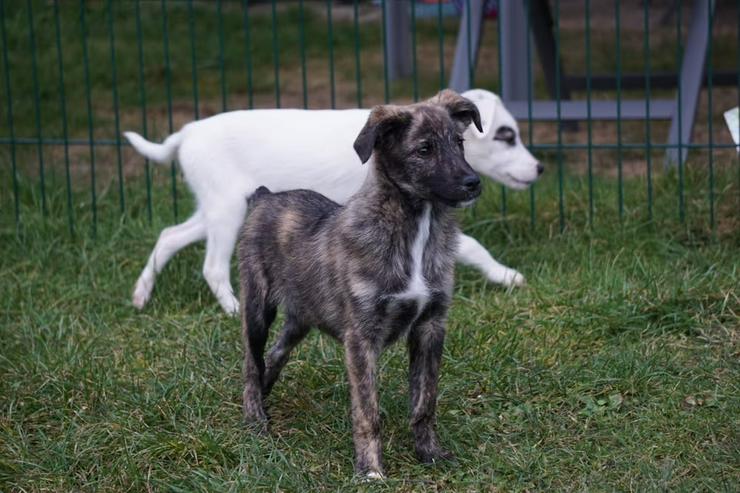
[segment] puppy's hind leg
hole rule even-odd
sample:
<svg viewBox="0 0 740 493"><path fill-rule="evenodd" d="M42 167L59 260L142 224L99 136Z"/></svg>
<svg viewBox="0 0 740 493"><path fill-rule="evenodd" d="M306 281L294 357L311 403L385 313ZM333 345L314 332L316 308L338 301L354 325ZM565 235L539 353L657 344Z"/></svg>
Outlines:
<svg viewBox="0 0 740 493"><path fill-rule="evenodd" d="M222 211L217 215L208 218L206 253L203 269L203 274L211 290L216 297L224 311L231 315L236 315L239 310L239 306L230 281L230 263L241 224L243 223L246 210L246 204L244 198L237 201L228 201L223 202L235 206L231 209Z"/></svg>
<svg viewBox="0 0 740 493"><path fill-rule="evenodd" d="M302 325L294 316L286 315L286 320L276 342L269 352L267 357L263 388L263 395L266 397L270 392L281 371L289 359L290 353L305 337L310 330L310 326Z"/></svg>
<svg viewBox="0 0 740 493"><path fill-rule="evenodd" d="M199 210L187 220L178 225L165 228L161 233L144 269L141 273L136 283L133 294L133 303L136 308L142 309L150 298L154 285L156 277L175 253L189 245L205 238L206 232L203 215Z"/></svg>
<svg viewBox="0 0 740 493"><path fill-rule="evenodd" d="M254 272L248 272L248 277L242 286L242 327L244 346L244 361L245 383L243 395L243 409L245 421L249 425L255 425L258 431L262 432L266 430L267 416L264 409L263 394L263 386L265 370L264 351L269 329L276 316L276 307L268 301L268 287L264 277Z"/></svg>

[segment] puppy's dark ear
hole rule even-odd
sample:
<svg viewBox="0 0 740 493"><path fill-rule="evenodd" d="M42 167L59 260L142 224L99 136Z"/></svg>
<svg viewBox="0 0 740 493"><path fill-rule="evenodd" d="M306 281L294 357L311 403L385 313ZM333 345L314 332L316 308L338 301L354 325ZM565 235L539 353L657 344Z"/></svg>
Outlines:
<svg viewBox="0 0 740 493"><path fill-rule="evenodd" d="M465 130L472 122L480 133L483 131L479 111L476 105L471 101L463 97L451 89L446 89L441 91L429 101L444 106L449 113L452 119L462 124Z"/></svg>
<svg viewBox="0 0 740 493"><path fill-rule="evenodd" d="M385 135L392 131L399 131L411 122L411 114L397 106L389 105L380 105L373 108L364 127L360 132L354 143L354 148L361 160L363 164L367 162L375 148Z"/></svg>

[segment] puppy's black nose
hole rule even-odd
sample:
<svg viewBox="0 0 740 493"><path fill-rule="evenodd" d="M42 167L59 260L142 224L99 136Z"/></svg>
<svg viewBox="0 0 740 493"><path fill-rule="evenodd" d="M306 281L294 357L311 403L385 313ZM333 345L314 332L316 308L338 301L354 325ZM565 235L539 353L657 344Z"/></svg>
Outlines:
<svg viewBox="0 0 740 493"><path fill-rule="evenodd" d="M464 178L462 183L464 188L468 191L471 192L477 191L480 187L480 178L476 175L469 175Z"/></svg>
<svg viewBox="0 0 740 493"><path fill-rule="evenodd" d="M538 176L542 174L544 171L544 166L540 163L538 163L536 168Z"/></svg>

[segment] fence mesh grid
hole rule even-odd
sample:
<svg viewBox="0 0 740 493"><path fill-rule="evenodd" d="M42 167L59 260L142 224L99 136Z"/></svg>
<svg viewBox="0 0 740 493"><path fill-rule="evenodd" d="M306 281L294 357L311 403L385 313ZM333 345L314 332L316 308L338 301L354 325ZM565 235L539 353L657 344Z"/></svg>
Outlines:
<svg viewBox="0 0 740 493"><path fill-rule="evenodd" d="M683 224L696 219L716 233L718 208L740 209L740 161L722 115L740 102L740 1L643 1L537 0L486 2L467 0L449 3L405 0L367 1L235 1L197 2L189 0L78 2L0 1L0 30L2 46L2 123L0 137L3 217L19 225L27 213L66 218L71 234L88 221L94 235L101 212L108 216L169 214L176 220L181 217L183 188L174 162L165 174L134 154L120 134L133 129L148 138L161 139L188 121L228 110L260 107L343 108L418 101L447 86L455 65L454 46L460 36L467 40L464 64L472 85L497 92L508 102L511 98L504 91L504 23L521 6L526 29L525 95L519 118L523 140L547 164L549 178L521 195L496 186L502 216L522 218L532 229L553 219L560 231L580 222L591 226L599 220L623 220L629 213L653 222L656 201L670 200L673 220ZM546 68L547 50L536 36L544 5L551 16L551 71ZM655 118L658 99L678 101L673 111L678 140L668 144L670 118ZM483 20L479 46L472 16L459 13L498 3L495 18ZM411 57L401 69L389 65L398 53L397 36L408 36ZM687 109L684 103L690 91L697 100L691 140L683 141ZM557 194L558 211L554 216L537 208L545 188ZM703 72L698 88L684 87L686 63ZM408 13L408 25L389 29L401 3ZM600 104L614 102L615 118L598 118ZM547 99L554 102L554 118L541 118L538 112ZM582 118L568 118L573 103L585 103ZM663 166L671 147L678 152L674 165ZM709 35L705 48L698 42L702 28Z"/></svg>

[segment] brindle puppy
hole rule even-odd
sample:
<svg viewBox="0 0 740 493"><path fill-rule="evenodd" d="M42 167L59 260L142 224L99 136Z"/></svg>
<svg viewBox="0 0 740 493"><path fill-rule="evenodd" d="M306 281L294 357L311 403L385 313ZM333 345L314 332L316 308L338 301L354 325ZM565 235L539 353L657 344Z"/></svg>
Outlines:
<svg viewBox="0 0 740 493"><path fill-rule="evenodd" d="M382 349L406 334L410 359L409 381L411 422L417 455L423 463L452 457L439 445L434 427L438 375L444 340L446 317L451 298L457 229L453 208L471 204L481 192L480 180L464 159L461 133L472 122L481 128L477 106L451 91L444 91L427 102L404 107L376 106L353 146L364 164L373 156L371 173L359 192L342 207L316 192L301 190L273 194L262 186L251 198L253 205L238 242L246 381L243 398L245 420L263 430L267 422L263 402L288 359L289 353L306 335L314 326L343 342L349 380L357 472L372 477L382 477L380 424L376 378L377 359ZM265 344L279 304L285 312L285 326L265 360Z"/></svg>

